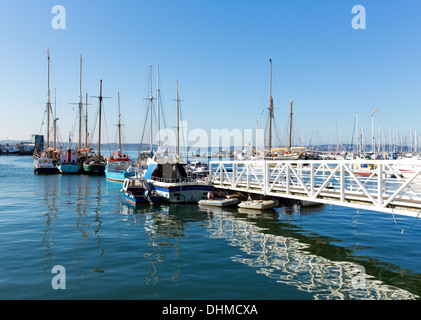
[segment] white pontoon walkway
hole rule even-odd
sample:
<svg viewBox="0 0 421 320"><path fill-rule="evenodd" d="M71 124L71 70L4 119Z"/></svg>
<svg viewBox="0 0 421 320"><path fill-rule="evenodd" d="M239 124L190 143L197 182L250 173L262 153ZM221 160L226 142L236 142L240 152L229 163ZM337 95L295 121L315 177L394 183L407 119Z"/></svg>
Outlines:
<svg viewBox="0 0 421 320"><path fill-rule="evenodd" d="M217 188L263 195L316 202L391 213L417 217L421 210L421 161L413 160L293 160L282 161L264 160L258 161L250 160L248 161L211 161L209 166L210 180L213 186Z"/></svg>

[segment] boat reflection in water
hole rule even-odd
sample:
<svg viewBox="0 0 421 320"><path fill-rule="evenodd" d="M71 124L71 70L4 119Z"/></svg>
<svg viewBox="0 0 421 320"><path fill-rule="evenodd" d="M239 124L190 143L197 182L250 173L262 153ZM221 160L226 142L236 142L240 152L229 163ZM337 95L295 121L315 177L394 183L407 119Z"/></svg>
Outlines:
<svg viewBox="0 0 421 320"><path fill-rule="evenodd" d="M172 214L169 215L170 207L165 205L157 206L152 208L143 206L134 206L126 204L122 206L122 214L127 216L127 220L134 224L143 224L146 233L148 238L148 245L145 249L143 256L147 261L147 269L144 283L148 286L153 286L158 284L160 280L170 277L172 283L177 283L181 270L178 260L180 255L181 249L180 241L185 231L187 222L180 218L177 213L181 213L183 206L175 205L171 205L171 210ZM166 270L160 273L160 266Z"/></svg>
<svg viewBox="0 0 421 320"><path fill-rule="evenodd" d="M157 284L160 278L158 265L165 265L165 255L160 251L172 247L174 252L173 278L177 279L180 273L188 272L178 260L180 252L184 251L182 237L189 233L190 223L199 221L203 227L203 221L211 239L225 239L229 247L239 248L238 254L229 257L233 261L243 264L255 269L257 274L264 275L281 284L295 287L296 289L310 294L317 300L361 300L372 299L376 300L417 299L416 295L395 286L387 284L373 276L366 274L364 267L356 261L352 261L350 249L324 243L327 252L331 251L335 252L334 256L314 254L320 249L320 239L306 236L278 220L279 212L274 210L262 212L238 208L200 207L177 205L161 206L157 209L136 209L127 206L124 213L138 219L142 217L145 230L149 233L151 251L146 257L150 260L147 284ZM380 274L384 271L378 264L372 267ZM168 269L168 265L161 267Z"/></svg>

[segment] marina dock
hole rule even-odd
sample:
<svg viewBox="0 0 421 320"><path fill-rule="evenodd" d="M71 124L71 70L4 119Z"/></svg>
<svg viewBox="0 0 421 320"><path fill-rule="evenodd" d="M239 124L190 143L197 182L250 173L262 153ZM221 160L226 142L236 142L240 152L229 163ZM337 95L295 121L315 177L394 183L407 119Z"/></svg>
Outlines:
<svg viewBox="0 0 421 320"><path fill-rule="evenodd" d="M209 165L210 181L215 188L229 191L233 191L269 197L292 199L323 204L329 204L417 217L421 210L421 167L417 161L405 160L312 160L284 161L263 160L259 161L211 161Z"/></svg>

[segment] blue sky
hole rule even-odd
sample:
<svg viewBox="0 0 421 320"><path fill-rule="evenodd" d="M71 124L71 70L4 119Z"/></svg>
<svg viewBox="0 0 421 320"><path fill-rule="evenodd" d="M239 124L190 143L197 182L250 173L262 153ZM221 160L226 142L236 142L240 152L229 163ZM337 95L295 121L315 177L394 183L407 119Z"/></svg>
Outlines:
<svg viewBox="0 0 421 320"><path fill-rule="evenodd" d="M350 142L356 111L368 142L371 135L371 112L378 109L374 117L375 127L388 135L391 130L409 137L410 132L421 134L421 43L418 38L421 33L421 2L412 0L402 2L379 0L369 0L223 1L180 0L142 1L17 0L0 2L0 103L2 114L0 118L0 139L29 139L30 134L39 132L45 108L47 85L47 48L51 56L51 92L57 91L57 111L62 140L75 125L76 109L70 103L79 101L79 56L83 54L83 95L96 96L99 92L99 80L103 79L103 95L113 97L104 101L107 128L102 141L114 140L117 120L117 92L120 92L122 118L126 142L139 142L143 126L145 99L147 95L149 65L160 68L160 87L168 126L175 126L175 107L176 81L179 80L184 120L188 121L189 129L253 128L266 122L269 90L269 57L273 58L273 94L277 127L282 136L288 123L290 99L294 100L294 125L306 143ZM350 24L354 16L351 11L354 5L363 5L366 10L366 30L354 30ZM51 11L54 5L62 5L66 10L66 30L55 30L50 23L55 15ZM97 101L89 97L91 117L95 112Z"/></svg>

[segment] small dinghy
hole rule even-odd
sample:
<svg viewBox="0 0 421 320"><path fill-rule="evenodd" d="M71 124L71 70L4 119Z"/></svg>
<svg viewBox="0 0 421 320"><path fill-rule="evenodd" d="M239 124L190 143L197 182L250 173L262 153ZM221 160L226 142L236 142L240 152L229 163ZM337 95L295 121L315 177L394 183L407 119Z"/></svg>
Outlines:
<svg viewBox="0 0 421 320"><path fill-rule="evenodd" d="M212 199L203 199L198 202L199 205L208 206L224 207L229 206L233 206L239 203L240 201L236 198L229 198L231 199L225 198L216 198Z"/></svg>
<svg viewBox="0 0 421 320"><path fill-rule="evenodd" d="M242 208L259 210L263 210L272 209L278 206L279 202L276 200L249 200L245 201L242 201L242 202L238 204L238 207Z"/></svg>
<svg viewBox="0 0 421 320"><path fill-rule="evenodd" d="M124 180L123 186L121 190L120 190L123 194L124 200L130 203L135 205L148 204L156 204L161 202L161 198L156 192L153 187L148 182L145 178L141 177L129 177Z"/></svg>

